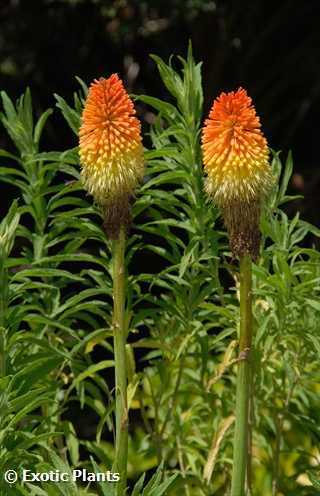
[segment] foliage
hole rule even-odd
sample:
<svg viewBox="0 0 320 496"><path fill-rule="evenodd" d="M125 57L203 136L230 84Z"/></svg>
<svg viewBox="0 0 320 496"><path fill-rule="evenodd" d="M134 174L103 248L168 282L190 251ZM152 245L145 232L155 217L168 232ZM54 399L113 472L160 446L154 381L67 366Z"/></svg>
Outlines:
<svg viewBox="0 0 320 496"><path fill-rule="evenodd" d="M145 94L135 98L149 108L154 120L149 130L146 178L134 203L133 224L127 252L128 279L126 318L128 337L130 428L129 461L130 490L134 496L189 495L227 495L230 483L238 321L238 263L231 259L224 229L215 206L207 203L203 190L199 138L203 101L200 64L194 62L190 46L187 58L165 64L158 56L153 57L168 93L167 102ZM113 460L113 350L111 338L111 317L112 313L110 247L102 229L100 211L83 192L79 178L77 149L55 152L41 150L40 139L51 111L46 111L35 124L29 90L15 103L2 91L3 112L1 120L16 148L15 154L1 150L0 182L14 186L18 197L0 224L1 428L0 470L29 468L39 472L51 468L68 472L79 467L101 472L111 468ZM254 266L255 367L253 420L254 424L252 494L316 495L319 464L319 360L320 266L319 253L305 242L308 236L320 234L315 227L301 220L298 213L290 220L282 206L291 199L286 192L292 172L291 155L283 166L278 152L273 154L274 188L263 213L261 225L263 239L259 261ZM21 495L113 494L112 484L23 484L19 483L14 490ZM76 135L86 87L81 81L81 89L71 106L57 95L57 106ZM10 490L3 481L2 491Z"/></svg>

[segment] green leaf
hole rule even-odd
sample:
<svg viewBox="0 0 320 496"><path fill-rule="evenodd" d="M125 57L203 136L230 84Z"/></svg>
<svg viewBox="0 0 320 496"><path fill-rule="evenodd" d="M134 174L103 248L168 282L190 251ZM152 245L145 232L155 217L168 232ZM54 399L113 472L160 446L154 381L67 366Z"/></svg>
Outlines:
<svg viewBox="0 0 320 496"><path fill-rule="evenodd" d="M75 379L73 383L73 385L77 385L78 384L86 378L94 376L97 372L114 366L114 360L104 360L96 364L94 364L90 366L83 372L78 375Z"/></svg>
<svg viewBox="0 0 320 496"><path fill-rule="evenodd" d="M104 482L100 482L99 480L98 485L102 492L103 496L115 496L115 484ZM95 473L97 473L101 472L101 470L92 457L90 457Z"/></svg>
<svg viewBox="0 0 320 496"><path fill-rule="evenodd" d="M57 102L56 104L59 109L61 109L63 115L70 127L77 136L79 131L80 125L80 116L77 111L71 108L63 98L56 94L54 94L55 98L56 98Z"/></svg>
<svg viewBox="0 0 320 496"><path fill-rule="evenodd" d="M60 491L63 496L78 496L78 490L76 485L72 478L72 471L69 465L52 451L50 455L51 460L54 467L57 470L61 473L69 473L69 481L65 482L60 482L56 483L56 484Z"/></svg>
<svg viewBox="0 0 320 496"><path fill-rule="evenodd" d="M171 486L178 476L178 473L171 475L169 478L159 485L153 489L148 493L145 493L149 496L161 496L165 494L166 494L167 489Z"/></svg>
<svg viewBox="0 0 320 496"><path fill-rule="evenodd" d="M305 301L306 303L306 304L318 311L320 311L320 302L319 300L315 300L308 298L307 297Z"/></svg>
<svg viewBox="0 0 320 496"><path fill-rule="evenodd" d="M144 472L136 483L133 489L132 495L130 496L140 496L142 491L143 486L145 479L145 474Z"/></svg>
<svg viewBox="0 0 320 496"><path fill-rule="evenodd" d="M164 115L168 119L173 121L179 117L177 109L172 105L157 98L145 95L137 95L136 99L145 103L146 103L154 108Z"/></svg>
<svg viewBox="0 0 320 496"><path fill-rule="evenodd" d="M33 269L24 269L18 272L12 277L12 281L21 280L19 279L34 277L56 277L68 279L74 281L83 281L83 278L69 272L65 270L49 268L43 269L31 268Z"/></svg>
<svg viewBox="0 0 320 496"><path fill-rule="evenodd" d="M314 488L319 489L320 489L320 476L318 472L316 475L316 473L310 470L306 472Z"/></svg>
<svg viewBox="0 0 320 496"><path fill-rule="evenodd" d="M8 423L7 428L8 429L12 428L31 412L32 412L38 408L42 405L49 401L49 397L44 397L37 398L31 402L19 411L19 413L15 414Z"/></svg>
<svg viewBox="0 0 320 496"><path fill-rule="evenodd" d="M38 147L43 129L49 116L53 113L53 110L52 109L48 109L42 114L37 123L34 130L34 141L37 146Z"/></svg>
<svg viewBox="0 0 320 496"><path fill-rule="evenodd" d="M48 496L47 492L42 489L38 486L36 486L30 483L26 483L26 486L33 492L29 493L25 493L32 496Z"/></svg>
<svg viewBox="0 0 320 496"><path fill-rule="evenodd" d="M45 357L37 359L32 359L29 364L25 364L23 368L14 376L13 380L15 384L19 383L19 386L25 390L30 389L33 384L46 377L49 372L56 368L61 364L62 360L61 356L54 356L52 357Z"/></svg>
<svg viewBox="0 0 320 496"><path fill-rule="evenodd" d="M70 421L69 421L65 423L66 442L70 456L71 462L73 466L77 466L79 462L79 441L73 425Z"/></svg>
<svg viewBox="0 0 320 496"><path fill-rule="evenodd" d="M278 196L278 202L281 202L283 199L287 190L290 179L292 175L293 167L292 155L291 152L289 152L285 166L282 180L280 186Z"/></svg>

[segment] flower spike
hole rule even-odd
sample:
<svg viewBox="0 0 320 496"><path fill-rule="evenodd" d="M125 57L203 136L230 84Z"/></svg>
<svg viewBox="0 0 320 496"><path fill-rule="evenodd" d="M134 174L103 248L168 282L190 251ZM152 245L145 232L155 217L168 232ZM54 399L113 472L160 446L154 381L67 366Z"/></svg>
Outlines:
<svg viewBox="0 0 320 496"><path fill-rule="evenodd" d="M100 78L91 84L82 115L82 123L79 134L81 174L85 187L99 205L103 207L105 218L104 225L110 237L116 239L121 225L128 225L130 221L130 199L133 195L136 187L143 179L144 164L140 122L135 116L134 106L125 89L122 82L116 74L112 74L108 79Z"/></svg>
<svg viewBox="0 0 320 496"><path fill-rule="evenodd" d="M243 88L227 93L222 93L214 102L208 118L205 122L202 137L202 144L204 167L206 174L205 188L208 194L222 211L225 223L230 236L231 249L235 255L251 254L253 258L257 257L260 237L259 228L259 221L261 204L272 184L272 179L267 142L261 130L261 125L251 99Z"/></svg>

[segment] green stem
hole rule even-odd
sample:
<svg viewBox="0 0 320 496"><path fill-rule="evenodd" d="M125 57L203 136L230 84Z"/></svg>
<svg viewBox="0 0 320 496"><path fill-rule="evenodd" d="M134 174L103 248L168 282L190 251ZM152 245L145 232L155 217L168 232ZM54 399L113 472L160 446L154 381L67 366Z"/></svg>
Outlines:
<svg viewBox="0 0 320 496"><path fill-rule="evenodd" d="M249 428L249 411L250 391L251 369L251 358L250 358L252 343L252 306L251 285L252 281L251 262L251 257L247 255L240 257L240 331L239 354L239 361L237 379L236 404L236 417L234 443L233 469L232 476L231 496L245 496L245 490L246 474L248 459Z"/></svg>
<svg viewBox="0 0 320 496"><path fill-rule="evenodd" d="M125 230L122 225L119 235L119 238L113 242L113 322L114 344L115 376L116 406L116 445L114 471L120 473L120 479L116 486L116 496L123 496L126 490L127 476L128 436L128 419L127 396L127 383L126 352L125 347L126 341L125 318Z"/></svg>
<svg viewBox="0 0 320 496"><path fill-rule="evenodd" d="M276 496L278 492L279 469L280 448L282 432L282 422L283 416L280 417L278 413L277 412L275 420L276 434L276 435L274 455L273 471L272 492L272 496Z"/></svg>
<svg viewBox="0 0 320 496"><path fill-rule="evenodd" d="M170 400L169 407L159 435L161 440L162 439L165 432L166 427L171 417L175 410L176 404L178 400L178 398L177 398L179 390L183 372L184 364L185 357L184 356L180 359L179 364L179 366L177 378L176 382L172 396Z"/></svg>
<svg viewBox="0 0 320 496"><path fill-rule="evenodd" d="M5 251L2 245L0 245L0 377L4 377L6 374L6 362L5 349L6 333L5 326L6 316L8 301L8 275L6 267L5 269L6 256Z"/></svg>
<svg viewBox="0 0 320 496"><path fill-rule="evenodd" d="M248 496L252 496L252 455L253 457L252 450L252 434L254 418L254 399L253 380L253 376L254 372L253 367L251 367L249 381L250 381L249 404L248 420L249 424L248 439L248 450L247 473L247 488Z"/></svg>

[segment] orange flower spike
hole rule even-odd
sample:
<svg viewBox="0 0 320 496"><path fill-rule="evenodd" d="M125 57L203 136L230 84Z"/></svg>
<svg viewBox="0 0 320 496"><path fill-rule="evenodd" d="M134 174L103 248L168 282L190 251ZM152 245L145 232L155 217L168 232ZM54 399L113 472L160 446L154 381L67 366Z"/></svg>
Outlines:
<svg viewBox="0 0 320 496"><path fill-rule="evenodd" d="M86 189L105 210L107 228L117 232L118 228L115 224L123 223L128 215L129 201L133 195L136 187L143 178L144 164L140 122L135 116L135 111L133 103L125 90L122 82L117 75L113 74L107 79L101 78L91 83L82 116L82 123L79 133L80 161L82 166L81 175Z"/></svg>
<svg viewBox="0 0 320 496"><path fill-rule="evenodd" d="M261 130L261 124L251 100L244 89L240 88L236 91L221 94L214 102L208 118L205 122L202 137L202 144L204 167L206 174L205 188L207 192L222 210L225 222L230 235L231 246L235 255L249 253L256 256L259 233L258 227L260 212L260 204L272 185L272 180L267 142Z"/></svg>
<svg viewBox="0 0 320 496"><path fill-rule="evenodd" d="M248 202L267 192L270 182L269 153L266 140L260 129L261 125L250 98L245 90L241 88L237 92L223 93L216 99L211 110L203 131L202 144L205 169L207 174L206 187L207 191L216 201L219 206L232 201L243 201Z"/></svg>

